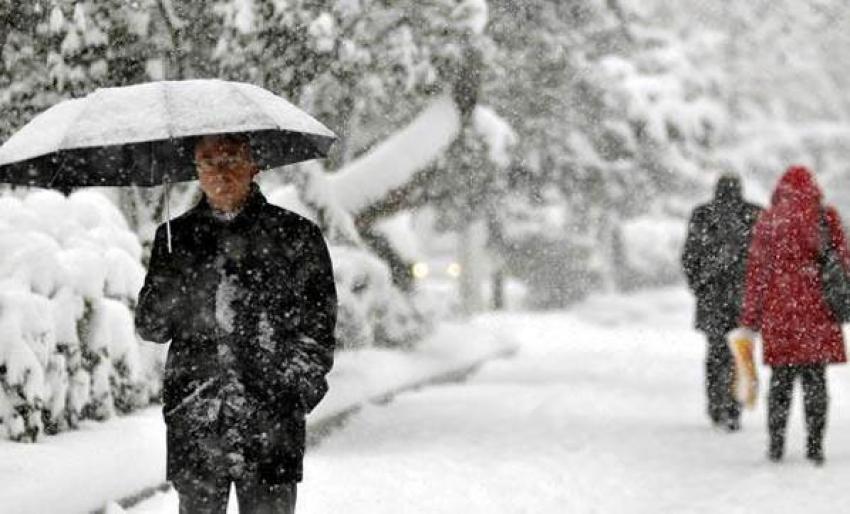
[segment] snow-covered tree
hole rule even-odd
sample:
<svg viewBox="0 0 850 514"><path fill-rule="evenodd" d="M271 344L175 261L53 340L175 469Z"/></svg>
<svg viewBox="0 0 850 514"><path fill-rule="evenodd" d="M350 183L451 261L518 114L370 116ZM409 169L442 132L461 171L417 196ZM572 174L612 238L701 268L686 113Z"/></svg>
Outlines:
<svg viewBox="0 0 850 514"><path fill-rule="evenodd" d="M650 16L635 10L631 4L617 1L553 2L526 3L509 0L492 0L491 34L498 50L484 87L486 93L519 134L516 161L508 178L513 190L528 196L503 213L506 234L524 234L521 241L506 239L501 246L505 253L533 253L531 243L590 251L541 251L537 255L552 255L547 267L556 269L561 258L584 260L568 273L576 289L595 284L600 277L611 287L615 286L616 270L622 267L616 247L619 228L624 220L691 193L703 174L714 167L712 159L727 126L723 93L723 76L717 53L723 42L709 31L689 31L660 25ZM510 225L554 208L564 210L561 230L532 236L527 230L513 230ZM553 276L546 283L562 289L561 280ZM522 217L518 205L525 205L529 212ZM523 263L522 254L508 260Z"/></svg>
<svg viewBox="0 0 850 514"><path fill-rule="evenodd" d="M20 2L13 0L3 0L0 4L0 82L0 140L5 140L12 132L38 112L55 102L59 95L50 90L50 86L45 69L45 56L48 48L47 27L47 16L50 6L48 1Z"/></svg>

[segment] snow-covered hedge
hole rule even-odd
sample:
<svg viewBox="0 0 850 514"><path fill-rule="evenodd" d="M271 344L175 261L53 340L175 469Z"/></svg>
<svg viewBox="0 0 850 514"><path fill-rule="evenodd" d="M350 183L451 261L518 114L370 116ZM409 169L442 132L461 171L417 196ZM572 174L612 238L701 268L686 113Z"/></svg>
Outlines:
<svg viewBox="0 0 850 514"><path fill-rule="evenodd" d="M342 348L353 348L373 346L383 346L387 347L408 346L425 335L428 329L428 324L413 298L404 294L392 284L389 268L383 261L363 249L349 246L330 246L339 301L338 324L336 334Z"/></svg>
<svg viewBox="0 0 850 514"><path fill-rule="evenodd" d="M141 262L142 249L135 234L129 231L122 215L109 200L95 191L81 191L66 197L53 191L40 191L20 196L9 194L0 197L0 437L33 441L42 434L73 427L83 418L106 419L117 411L125 412L146 404L159 396L163 355L161 348L141 344L134 330L132 307L145 275Z"/></svg>

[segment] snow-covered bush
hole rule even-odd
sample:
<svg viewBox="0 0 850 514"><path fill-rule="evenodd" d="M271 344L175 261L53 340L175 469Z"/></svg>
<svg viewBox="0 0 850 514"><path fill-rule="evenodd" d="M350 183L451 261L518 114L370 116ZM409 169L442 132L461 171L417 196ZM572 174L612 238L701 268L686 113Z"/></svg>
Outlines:
<svg viewBox="0 0 850 514"><path fill-rule="evenodd" d="M331 253L339 301L337 336L342 348L352 348L374 346L408 346L421 336L424 328L422 316L411 299L393 286L389 269L383 261L365 250L350 246L331 246Z"/></svg>
<svg viewBox="0 0 850 514"><path fill-rule="evenodd" d="M107 198L93 191L81 191L66 197L53 191L41 191L19 196L11 194L0 197L0 435L16 440L36 440L44 431L53 432L75 426L81 418L105 419L117 411L125 412L146 404L160 394L162 349L140 344L134 330L132 307L143 280L144 270L140 262L142 250L137 238L128 228L123 216Z"/></svg>
<svg viewBox="0 0 850 514"><path fill-rule="evenodd" d="M351 348L371 346L375 338L375 331L371 319L375 311L374 306L379 304L386 297L391 286L388 270L378 259L358 249L338 246L332 249L332 257L339 301L337 336L343 347Z"/></svg>

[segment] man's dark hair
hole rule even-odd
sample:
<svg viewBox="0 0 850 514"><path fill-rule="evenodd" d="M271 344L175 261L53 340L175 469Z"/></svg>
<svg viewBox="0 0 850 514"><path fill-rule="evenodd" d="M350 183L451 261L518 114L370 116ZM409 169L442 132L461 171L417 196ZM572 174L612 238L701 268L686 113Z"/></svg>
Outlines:
<svg viewBox="0 0 850 514"><path fill-rule="evenodd" d="M248 135L244 133L227 133L225 134L218 135L218 138L223 142L228 144L241 145L246 145L250 146L250 139Z"/></svg>
<svg viewBox="0 0 850 514"><path fill-rule="evenodd" d="M256 162L254 158L250 137L244 133L222 133L220 134L211 134L197 137L194 147L195 149L206 140L211 140L223 145L239 147L245 150L252 161Z"/></svg>
<svg viewBox="0 0 850 514"><path fill-rule="evenodd" d="M740 178L735 173L724 173L719 179L716 186L715 193L716 198L723 200L738 200L743 196Z"/></svg>
<svg viewBox="0 0 850 514"><path fill-rule="evenodd" d="M218 141L224 144L233 145L248 145L250 148L250 137L244 133L221 133L219 134L210 134L197 137L195 144L196 146L208 138Z"/></svg>

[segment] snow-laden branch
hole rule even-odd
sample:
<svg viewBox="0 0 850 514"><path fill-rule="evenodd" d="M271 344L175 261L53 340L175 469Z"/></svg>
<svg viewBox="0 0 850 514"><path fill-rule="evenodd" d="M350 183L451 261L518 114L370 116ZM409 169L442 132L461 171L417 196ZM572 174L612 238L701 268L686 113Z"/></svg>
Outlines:
<svg viewBox="0 0 850 514"><path fill-rule="evenodd" d="M450 95L443 95L436 99L407 126L328 178L328 185L332 188L338 205L350 213L356 213L385 196L389 192L408 183L417 172L424 169L442 154L458 136L461 126L461 115Z"/></svg>
<svg viewBox="0 0 850 514"><path fill-rule="evenodd" d="M175 8L171 0L159 0L163 11L167 17L169 23L173 29L181 29L186 27L187 23L179 17Z"/></svg>
<svg viewBox="0 0 850 514"><path fill-rule="evenodd" d="M407 126L334 174L328 177L325 186L336 205L346 211L355 215L385 198L392 192L410 183L418 173L425 170L446 151L459 135L461 127L461 113L449 95L443 95L435 100ZM487 106L477 106L473 114L473 123L476 131L484 137L489 149L489 158L497 166L503 168L509 166L511 158L510 149L516 142L516 135L508 123Z"/></svg>

